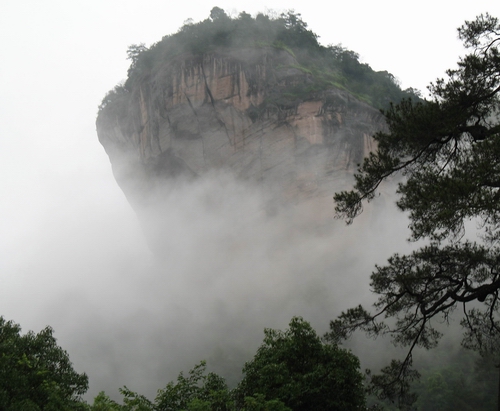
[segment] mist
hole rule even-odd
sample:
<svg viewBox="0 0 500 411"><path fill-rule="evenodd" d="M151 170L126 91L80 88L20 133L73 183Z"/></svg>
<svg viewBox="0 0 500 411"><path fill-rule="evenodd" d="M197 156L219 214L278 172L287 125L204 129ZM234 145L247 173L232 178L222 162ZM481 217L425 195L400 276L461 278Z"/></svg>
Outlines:
<svg viewBox="0 0 500 411"><path fill-rule="evenodd" d="M384 195L350 227L334 219L332 196L321 197L313 204L289 205L269 214L268 205L273 195L257 185L241 181L221 172L192 181L172 184L161 202L161 213L156 209L142 226L108 171L100 182L80 175L72 193L67 192L75 176L66 176L45 193L47 204L24 222L28 235L10 238L7 257L2 263L2 271L11 273L9 282L2 287L1 296L4 316L21 324L24 332L32 329L36 332L48 324L53 327L60 346L67 350L77 371L87 373L90 381L89 400L102 390L119 399L118 388L125 386L151 398L181 371L186 372L201 360L207 360L209 370L220 374L233 384L240 379L242 364L252 358L263 337L264 327L285 329L292 316L301 316L310 321L320 334L327 331L329 322L343 310L360 303L372 302L367 281L375 263L383 263L393 252L406 250L407 221ZM153 254L147 244L142 228L157 228L157 240L165 251L161 256ZM362 347L356 354L363 358Z"/></svg>
<svg viewBox="0 0 500 411"><path fill-rule="evenodd" d="M121 398L117 390L124 385L150 398L176 376L205 358L209 370L219 373L232 384L239 380L243 363L252 358L263 337L264 327L285 329L292 315L301 315L321 334L341 311L361 303L368 305L375 299L369 289L369 277L375 263L382 264L395 252L409 252L407 218L394 207L390 187L349 227L334 218L332 192L312 202L269 211L270 192L222 173L165 188L169 195L162 200L162 212L156 210L141 223L114 180L108 158L98 141L94 125L98 104L109 89L127 74L126 50L130 44L151 43L178 29L186 18L203 19L214 5L230 11L234 6L227 1L211 4L191 2L174 8L169 2L86 2L84 6L58 2L6 1L2 4L0 31L5 60L0 67L0 162L3 166L0 181L0 315L21 325L24 332L40 330L50 324L60 346L67 350L77 372L87 372L91 388L85 398L90 401L101 389L114 398ZM429 8L418 3L409 22L407 8L401 9L399 3L334 4L272 1L237 4L238 10L253 13L270 8L281 10L295 8L326 45L342 43L378 70L388 70L402 80L402 85L422 89L455 63L461 48L454 29L487 8L496 16L499 7L481 0L462 7L444 1L437 12L428 13ZM360 336L348 345L362 361L361 368L376 365L390 357L386 342L373 343ZM160 256L151 253L143 229L156 229L165 252ZM426 30L408 30L425 24Z"/></svg>

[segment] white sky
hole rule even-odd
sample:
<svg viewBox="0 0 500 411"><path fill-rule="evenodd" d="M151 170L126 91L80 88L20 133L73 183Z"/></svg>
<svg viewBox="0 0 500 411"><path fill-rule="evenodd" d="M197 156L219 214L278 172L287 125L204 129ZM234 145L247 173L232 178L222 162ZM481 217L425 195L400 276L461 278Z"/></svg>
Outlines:
<svg viewBox="0 0 500 411"><path fill-rule="evenodd" d="M51 324L59 335L65 336L64 322L57 320L66 314L57 304L49 317L39 313L61 289L71 305L71 280L62 280L56 272L59 263L61 272L66 269L65 260L68 255L91 268L99 256L116 254L119 260L126 241L127 257L131 263L144 246L135 217L112 177L108 159L97 138L94 125L97 107L106 92L127 76L126 48L131 44L144 42L148 45L175 31L190 17L197 21L207 18L212 7L217 6L234 13L294 9L320 38L322 44L339 44L358 52L362 60L376 70L387 70L399 79L403 88L414 87L425 92L426 85L452 66L463 51L457 37L456 28L484 11L500 18L500 2L492 0L460 1L453 0L395 1L384 0L332 1L206 1L112 0L0 0L0 15L0 314L21 324L25 330ZM91 289L111 284L90 275ZM83 246L77 239L86 236L100 240ZM75 288L86 279L82 277L75 280ZM56 245L44 247L44 242Z"/></svg>

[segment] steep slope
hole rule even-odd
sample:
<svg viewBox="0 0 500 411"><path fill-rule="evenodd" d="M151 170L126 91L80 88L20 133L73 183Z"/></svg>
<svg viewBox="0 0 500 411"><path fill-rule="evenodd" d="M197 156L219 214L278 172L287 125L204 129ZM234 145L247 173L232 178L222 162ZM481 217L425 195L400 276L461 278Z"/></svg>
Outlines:
<svg viewBox="0 0 500 411"><path fill-rule="evenodd" d="M372 135L383 127L383 119L379 111L357 99L347 92L335 89L312 93L304 99L276 102L290 87L310 81L308 76L295 68L298 64L287 51L269 48L240 50L239 56L222 52L210 53L201 56L185 55L167 62L155 76L137 87L127 97L125 117L103 110L97 119L97 130L100 141L108 153L117 180L131 202L138 205L143 202L160 186L162 180L182 175L191 177L202 175L213 169L229 169L238 177L260 182L276 191L276 196L294 202L308 197L332 193L332 183L354 170L356 166L372 148Z"/></svg>
<svg viewBox="0 0 500 411"><path fill-rule="evenodd" d="M316 37L296 15L289 13L274 20L260 14L254 19L243 13L236 19L230 19L219 9L219 14L196 25L186 25L176 34L165 38L148 49L142 45L130 47L129 54L132 62L126 83L109 92L101 104L96 124L99 139L109 156L116 180L143 222L153 209L157 218L162 213L161 198L170 191L174 182L186 179L193 179L223 171L248 184L255 184L272 194L268 201L268 212L292 204L315 203L314 225L321 225L332 213L331 195L351 181L351 177L357 166L374 147L373 135L384 128L384 119L378 108L368 103L387 101L389 95L404 94L393 81L393 76L386 72L375 72L357 60L357 55L338 46L325 48L317 43ZM151 245L161 229L146 228Z"/></svg>

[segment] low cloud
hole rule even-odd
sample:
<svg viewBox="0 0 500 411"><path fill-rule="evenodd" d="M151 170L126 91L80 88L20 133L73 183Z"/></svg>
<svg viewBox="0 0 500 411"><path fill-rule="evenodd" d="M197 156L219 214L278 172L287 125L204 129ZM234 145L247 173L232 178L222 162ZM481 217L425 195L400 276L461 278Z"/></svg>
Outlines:
<svg viewBox="0 0 500 411"><path fill-rule="evenodd" d="M149 250L137 219L122 196L115 191L89 196L82 193L69 201L62 191L51 194L66 199L64 207L47 209L37 217L37 228L23 244L23 258L9 260L9 268L14 273L5 291L8 318L20 323L25 331L51 325L61 346L67 350L77 370L88 374L90 381L89 400L102 390L119 399L118 389L124 385L152 398L169 381L201 360L207 360L209 369L226 377L231 384L237 382L244 362L252 358L263 337L263 328L285 328L292 316L299 315L310 321L320 334L328 330L329 321L351 306L372 301L367 281L375 263L383 263L393 252L408 249L405 217L397 212L386 194L349 227L334 218L331 195L269 213L270 194L256 186L219 174L169 188L156 209L143 219L144 225L164 252L156 256ZM363 348L354 350L363 360ZM16 317L9 318L8 312L16 313Z"/></svg>

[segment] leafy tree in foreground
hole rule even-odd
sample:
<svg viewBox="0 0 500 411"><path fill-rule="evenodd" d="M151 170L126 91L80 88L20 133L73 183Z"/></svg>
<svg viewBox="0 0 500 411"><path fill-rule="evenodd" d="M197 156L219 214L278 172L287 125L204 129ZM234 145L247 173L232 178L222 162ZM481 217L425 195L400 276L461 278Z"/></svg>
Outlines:
<svg viewBox="0 0 500 411"><path fill-rule="evenodd" d="M48 327L36 334L32 332L22 335L20 326L0 316L0 409L7 411L31 411L48 410L52 411L85 410L87 405L79 397L88 390L88 377L84 374L78 374L73 368L67 353L56 344L52 329Z"/></svg>
<svg viewBox="0 0 500 411"><path fill-rule="evenodd" d="M229 390L224 379L216 374L212 373L205 374L206 364L203 360L192 369L187 377L180 373L176 382L169 382L165 388L159 391L155 401L156 409L160 411L188 410L229 410L232 402Z"/></svg>
<svg viewBox="0 0 500 411"><path fill-rule="evenodd" d="M290 322L289 329L283 332L278 330L266 329L264 341L252 361L246 363L243 369L245 375L235 392L240 404L242 398L259 394L264 395L267 400L280 400L293 411L307 410L326 411L343 410L343 411L364 409L365 402L362 375L359 371L359 361L353 354L334 345L323 343L309 324L301 318L294 317Z"/></svg>
<svg viewBox="0 0 500 411"><path fill-rule="evenodd" d="M498 47L500 40L500 25L498 19L486 14L466 23L458 29L459 37L471 52L459 61L457 70L447 70L448 80L440 79L430 86L432 100L416 103L406 99L385 112L389 132L376 134L378 149L367 158L359 169L353 191L336 193L336 214L350 222L362 211L362 203L373 199L381 182L400 172L405 178L398 186L398 208L409 213L412 240L427 239L427 245L408 255L393 255L384 267L377 266L371 277L371 287L378 296L373 313L359 306L342 313L332 324L328 339L337 341L347 338L358 328L374 336L388 334L396 345L409 347L407 356L401 361L394 361L371 380L380 398L399 398L403 404L413 402L416 398L408 393L409 382L419 374L411 369L413 349L418 346L428 349L436 346L442 335L430 322L447 322L451 313L460 307L463 312L462 325L465 329L464 345L483 351L500 338L499 307L500 269L500 58ZM470 221L478 227L474 236L467 236L465 224Z"/></svg>
<svg viewBox="0 0 500 411"><path fill-rule="evenodd" d="M206 373L206 363L202 361L189 371L187 377L181 372L176 381L169 382L165 388L160 390L154 401L150 401L145 397L130 390L126 387L119 390L123 397L123 404L119 404L112 400L103 392L99 393L88 411L234 411L238 410L245 411L292 411L279 400L266 400L263 395L257 394L244 398L241 407L236 407L233 393L228 387L224 379L216 374L212 373Z"/></svg>
<svg viewBox="0 0 500 411"><path fill-rule="evenodd" d="M243 371L246 375L235 390L230 390L224 379L213 373L206 373L206 364L203 360L185 375L181 372L176 381L169 382L165 388L161 389L153 402L125 387L120 391L124 398L123 405L114 402L102 391L95 399L89 411L278 411L323 410L336 411L364 410L365 398L363 386L363 377L359 371L359 361L353 354L334 345L323 343L309 324L301 318L295 318L291 320L289 329L284 332L277 330L266 329L264 342L257 352L253 360L245 364Z"/></svg>

